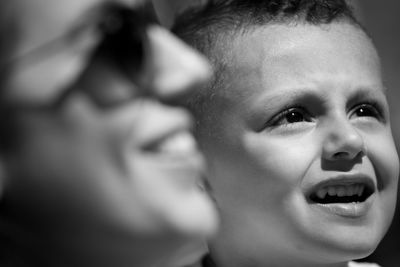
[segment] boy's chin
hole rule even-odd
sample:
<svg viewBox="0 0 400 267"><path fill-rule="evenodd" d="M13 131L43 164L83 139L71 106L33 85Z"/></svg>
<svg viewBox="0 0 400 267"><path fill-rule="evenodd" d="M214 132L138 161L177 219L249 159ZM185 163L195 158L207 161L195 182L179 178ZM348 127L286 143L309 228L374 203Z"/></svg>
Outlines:
<svg viewBox="0 0 400 267"><path fill-rule="evenodd" d="M372 254L378 245L381 239L376 237L377 235L370 234L366 234L363 236L342 236L338 235L336 240L328 240L323 244L319 244L318 246L323 252L321 253L322 257L326 263L330 263L345 262L358 259L364 258Z"/></svg>

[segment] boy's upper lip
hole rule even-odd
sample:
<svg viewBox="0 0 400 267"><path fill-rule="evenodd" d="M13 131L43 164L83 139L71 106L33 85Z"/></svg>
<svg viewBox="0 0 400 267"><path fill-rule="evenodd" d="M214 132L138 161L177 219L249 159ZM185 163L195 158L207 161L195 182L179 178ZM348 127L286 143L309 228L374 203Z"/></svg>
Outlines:
<svg viewBox="0 0 400 267"><path fill-rule="evenodd" d="M375 191L376 185L375 187L376 182L371 176L361 173L352 173L350 174L342 174L326 178L319 182L310 185L304 190L305 196L310 197L310 195L318 191L319 189L330 186L346 186L358 184L364 185L368 188L373 192Z"/></svg>

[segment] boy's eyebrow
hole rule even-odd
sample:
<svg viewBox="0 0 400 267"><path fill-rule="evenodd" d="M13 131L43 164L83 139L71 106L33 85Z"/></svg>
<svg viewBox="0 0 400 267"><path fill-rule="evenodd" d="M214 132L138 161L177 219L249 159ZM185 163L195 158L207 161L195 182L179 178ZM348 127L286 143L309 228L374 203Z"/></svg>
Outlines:
<svg viewBox="0 0 400 267"><path fill-rule="evenodd" d="M258 97L257 103L264 105L268 104L267 105L275 103L290 102L294 100L306 100L311 102L316 101L324 102L327 100L325 95L320 93L322 92L317 89L319 88L305 87L290 87L290 90L277 90L277 92L269 92ZM388 89L385 84L382 86L377 85L375 86L368 86L356 88L353 93L349 94L349 98L354 99L359 99L367 97L375 97L380 94L386 97Z"/></svg>
<svg viewBox="0 0 400 267"><path fill-rule="evenodd" d="M307 88L292 88L289 90L278 90L278 92L270 92L266 94L262 95L258 98L257 102L263 105L271 106L269 105L275 103L290 102L295 100L299 100L316 101L321 101L325 102L324 97L318 89L313 89L306 87ZM273 106L275 105L270 105Z"/></svg>
<svg viewBox="0 0 400 267"><path fill-rule="evenodd" d="M387 88L386 86L380 87L380 85L378 89L378 87L374 87L376 88L372 90L368 88L364 87L362 87L358 89L353 93L350 95L350 99L353 99L358 100L356 99L371 98L376 97L382 94L385 97L387 97Z"/></svg>
<svg viewBox="0 0 400 267"><path fill-rule="evenodd" d="M280 90L273 92L269 92L257 97L256 101L249 105L243 100L241 104L243 107L248 106L246 113L252 121L257 121L260 116L264 116L267 114L274 114L288 107L302 103L306 102L310 105L317 106L316 103L324 104L327 100L325 96L316 90L308 87L294 87L295 89L287 90Z"/></svg>

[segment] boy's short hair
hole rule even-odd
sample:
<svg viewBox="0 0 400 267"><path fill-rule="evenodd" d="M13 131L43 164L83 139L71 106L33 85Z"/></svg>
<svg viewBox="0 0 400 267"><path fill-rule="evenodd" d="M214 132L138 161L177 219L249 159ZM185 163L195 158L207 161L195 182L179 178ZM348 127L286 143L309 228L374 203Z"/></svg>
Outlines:
<svg viewBox="0 0 400 267"><path fill-rule="evenodd" d="M211 103L214 96L223 94L228 86L224 71L229 65L230 42L237 36L261 26L276 24L294 25L299 24L322 25L341 21L352 24L366 32L353 13L352 7L344 0L255 0L251 1L245 0L210 0L203 6L189 9L176 18L172 31L179 37L208 57L214 68L214 77L206 87L196 93L188 103L200 117L203 109L207 109L207 104Z"/></svg>

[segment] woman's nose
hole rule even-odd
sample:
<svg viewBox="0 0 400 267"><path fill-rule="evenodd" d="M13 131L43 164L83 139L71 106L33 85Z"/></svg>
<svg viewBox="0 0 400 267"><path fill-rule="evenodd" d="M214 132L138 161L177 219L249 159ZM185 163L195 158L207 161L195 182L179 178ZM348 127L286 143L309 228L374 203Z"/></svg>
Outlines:
<svg viewBox="0 0 400 267"><path fill-rule="evenodd" d="M151 76L149 80L149 85L154 95L162 101L176 102L184 97L189 95L201 85L208 81L212 74L211 67L206 58L185 44L165 29L158 26L153 26L148 29L150 48L150 59L148 71Z"/></svg>
<svg viewBox="0 0 400 267"><path fill-rule="evenodd" d="M341 160L352 160L358 156L366 153L365 143L363 137L360 133L357 128L352 125L351 122L344 118L336 119L327 126L328 128L326 136L324 141L323 148L323 158L330 161Z"/></svg>

